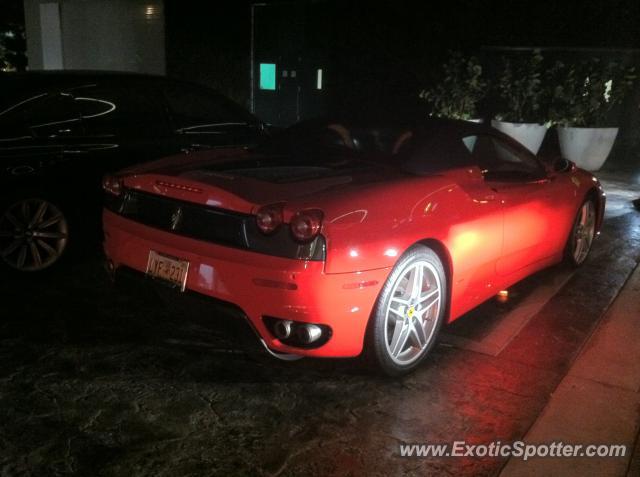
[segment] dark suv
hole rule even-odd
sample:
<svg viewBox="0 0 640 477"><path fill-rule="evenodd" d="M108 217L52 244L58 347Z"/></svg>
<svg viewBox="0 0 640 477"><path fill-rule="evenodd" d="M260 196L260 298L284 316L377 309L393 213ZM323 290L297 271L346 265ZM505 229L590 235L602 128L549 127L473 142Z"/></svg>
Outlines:
<svg viewBox="0 0 640 477"><path fill-rule="evenodd" d="M262 123L244 109L210 89L161 77L125 73L81 72L3 73L0 79L0 262L18 271L40 271L56 263L70 245L88 240L86 232L98 230L101 196L100 180L104 173L163 156L202 149L255 144L265 132Z"/></svg>

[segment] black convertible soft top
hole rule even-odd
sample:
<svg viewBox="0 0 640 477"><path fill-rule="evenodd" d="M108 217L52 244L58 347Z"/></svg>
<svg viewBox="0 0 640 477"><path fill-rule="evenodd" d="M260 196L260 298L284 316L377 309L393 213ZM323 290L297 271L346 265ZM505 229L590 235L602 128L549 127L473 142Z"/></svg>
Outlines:
<svg viewBox="0 0 640 477"><path fill-rule="evenodd" d="M254 151L264 156L286 158L292 164L314 166L339 163L347 160L358 161L358 167L371 167L375 165L386 165L413 175L426 175L437 174L450 169L478 164L476 144L481 144L485 155L489 153L486 140L478 141L479 136L487 137L489 144L505 143L524 157L529 157L529 164L538 164L532 154L508 136L488 125L467 121L433 118L389 115L389 118L371 117L334 117L303 121L269 138Z"/></svg>

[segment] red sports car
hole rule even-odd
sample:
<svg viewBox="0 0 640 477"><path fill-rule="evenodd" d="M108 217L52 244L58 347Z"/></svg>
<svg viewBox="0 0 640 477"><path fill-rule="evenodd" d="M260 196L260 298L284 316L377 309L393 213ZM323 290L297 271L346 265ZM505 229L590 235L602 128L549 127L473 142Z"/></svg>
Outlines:
<svg viewBox="0 0 640 477"><path fill-rule="evenodd" d="M110 271L132 269L172 286L231 303L241 308L267 349L277 356L354 357L366 349L386 374L399 374L415 368L431 349L440 327L530 274L565 259L578 266L585 260L604 217L605 196L597 178L563 159L546 166L514 140L489 127L467 122L436 120L410 125L370 124L342 121L300 123L255 150L212 151L171 157L104 178L106 205L104 212L105 250Z"/></svg>

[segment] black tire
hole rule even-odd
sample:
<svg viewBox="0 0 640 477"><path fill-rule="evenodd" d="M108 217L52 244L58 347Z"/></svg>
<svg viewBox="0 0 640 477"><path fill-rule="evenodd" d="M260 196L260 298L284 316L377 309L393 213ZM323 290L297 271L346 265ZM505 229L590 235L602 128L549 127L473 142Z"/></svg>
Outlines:
<svg viewBox="0 0 640 477"><path fill-rule="evenodd" d="M448 296L446 275L440 257L431 249L424 246L417 246L412 248L403 255L394 267L380 293L370 321L366 345L370 360L384 373L390 376L398 376L410 372L420 364L432 349L444 319ZM414 297L413 284L408 295L409 282L413 282L417 268L422 268L422 283L417 293L419 297ZM407 301L402 305L400 301Z"/></svg>
<svg viewBox="0 0 640 477"><path fill-rule="evenodd" d="M583 202L578 210L570 233L565 248L565 261L569 264L576 267L581 266L586 260L591 249L595 235L597 208L593 199L589 198Z"/></svg>

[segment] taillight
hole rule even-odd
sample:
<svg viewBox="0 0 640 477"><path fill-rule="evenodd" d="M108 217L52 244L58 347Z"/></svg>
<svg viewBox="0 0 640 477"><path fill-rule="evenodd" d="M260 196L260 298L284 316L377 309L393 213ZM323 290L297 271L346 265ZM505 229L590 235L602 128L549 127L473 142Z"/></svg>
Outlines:
<svg viewBox="0 0 640 477"><path fill-rule="evenodd" d="M320 209L308 209L296 213L291 219L290 224L291 233L296 241L303 242L308 242L314 239L319 233L322 225L323 213Z"/></svg>
<svg viewBox="0 0 640 477"><path fill-rule="evenodd" d="M105 175L102 181L102 187L104 191L112 195L116 196L120 196L122 192L123 187L122 178L111 175Z"/></svg>
<svg viewBox="0 0 640 477"><path fill-rule="evenodd" d="M256 219L257 226L263 234L270 234L276 231L283 221L283 204L272 204L261 207L257 212Z"/></svg>

